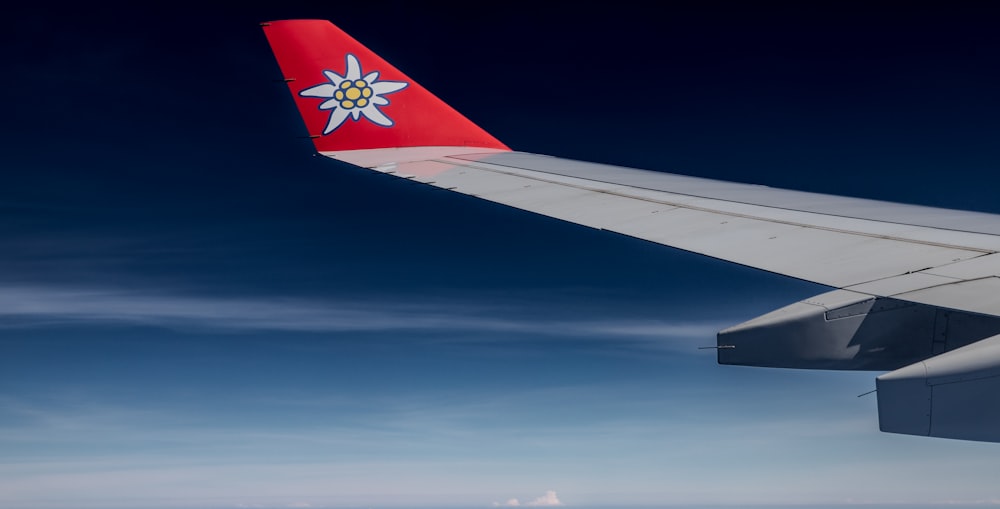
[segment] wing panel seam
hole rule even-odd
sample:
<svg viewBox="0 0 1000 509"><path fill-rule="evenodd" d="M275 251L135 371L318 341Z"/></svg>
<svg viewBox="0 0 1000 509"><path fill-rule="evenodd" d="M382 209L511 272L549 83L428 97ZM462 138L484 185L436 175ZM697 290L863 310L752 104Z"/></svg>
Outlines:
<svg viewBox="0 0 1000 509"><path fill-rule="evenodd" d="M522 173L479 166L473 162L459 159L459 166L500 174L529 179L541 182L575 188L587 191L606 194L679 208L771 223L866 237L870 238L886 240L980 253L980 256L997 253L997 251L980 248L898 237L890 235L868 233L778 219L766 218L753 215L714 209L626 194L607 189L600 189L587 186L548 179L533 175L526 175ZM453 160L431 159L435 162L447 164L456 164ZM767 208L774 208L782 210L793 210L746 203L744 205ZM733 203L743 203L713 198L697 197L701 198ZM612 183L593 180L604 184L621 185ZM523 170L528 172L545 173L534 170ZM561 175L565 178L577 179L579 178ZM861 221L870 221L872 220L854 218ZM646 189L650 191L663 192L658 190Z"/></svg>
<svg viewBox="0 0 1000 509"><path fill-rule="evenodd" d="M517 166L490 161L486 163L494 166L512 168L528 171L614 185L630 186L630 184L621 184L598 179L568 175L556 172L536 169L522 168ZM788 207L764 205L747 201L729 200L698 194L678 192L673 192L676 194L696 198L722 201L744 205L764 207L780 210L799 212L803 211ZM718 182L722 181L687 175L675 174L644 169L622 167L620 169L678 176ZM938 227L931 227L937 229L962 233L985 235L997 235L992 233L980 232L956 228ZM828 216L867 221L872 221L871 219L844 214L810 212ZM888 224L927 228L929 226L899 221L878 221ZM465 166L478 161L472 161L461 158L466 154L460 154L453 156L442 156L451 159L459 161ZM757 184L734 182L740 185L753 187L770 188L769 186ZM632 186L644 190L658 192L666 192L662 190L648 187ZM521 153L536 156L541 154ZM979 250L979 248L962 248ZM592 164L604 164L600 163L588 163Z"/></svg>

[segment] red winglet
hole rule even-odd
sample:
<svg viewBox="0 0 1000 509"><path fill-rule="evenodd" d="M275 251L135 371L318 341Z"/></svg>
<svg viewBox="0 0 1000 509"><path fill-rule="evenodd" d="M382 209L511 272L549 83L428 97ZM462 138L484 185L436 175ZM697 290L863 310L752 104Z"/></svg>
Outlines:
<svg viewBox="0 0 1000 509"><path fill-rule="evenodd" d="M289 20L264 23L263 28L318 152L401 147L442 146L466 146L510 150L506 146L331 23L324 20Z"/></svg>

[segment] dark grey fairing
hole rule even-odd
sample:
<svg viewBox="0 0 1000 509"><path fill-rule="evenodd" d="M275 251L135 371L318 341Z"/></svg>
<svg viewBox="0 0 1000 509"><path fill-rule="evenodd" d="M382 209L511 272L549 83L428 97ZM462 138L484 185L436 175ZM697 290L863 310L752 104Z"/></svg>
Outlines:
<svg viewBox="0 0 1000 509"><path fill-rule="evenodd" d="M791 368L849 370L894 370L967 345L1000 333L1000 318L957 311L890 298L883 298L838 290L796 303L720 332L718 336L718 360L720 364Z"/></svg>
<svg viewBox="0 0 1000 509"><path fill-rule="evenodd" d="M1000 317L961 312L892 298L876 297L844 290L836 290L788 306L718 333L718 362L722 364L788 368L893 371L876 378L880 429L887 432L982 441L1000 442L1000 360Z"/></svg>
<svg viewBox="0 0 1000 509"><path fill-rule="evenodd" d="M880 429L885 432L991 442L1000 442L1000 403L997 396L1000 392L1000 336L994 336L972 344L910 365L876 378Z"/></svg>

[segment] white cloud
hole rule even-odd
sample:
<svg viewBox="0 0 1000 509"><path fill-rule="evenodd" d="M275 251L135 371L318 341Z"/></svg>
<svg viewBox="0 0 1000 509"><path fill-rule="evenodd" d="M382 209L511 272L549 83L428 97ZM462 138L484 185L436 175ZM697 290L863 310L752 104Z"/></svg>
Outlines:
<svg viewBox="0 0 1000 509"><path fill-rule="evenodd" d="M544 495L526 503L525 506L545 507L558 506L562 506L563 504L558 498L555 491L549 490Z"/></svg>
<svg viewBox="0 0 1000 509"><path fill-rule="evenodd" d="M516 498L512 498L503 503L494 502L493 507L518 507L524 505L524 506L539 507L546 507L563 506L564 504L559 500L555 491L549 490L544 495L523 504Z"/></svg>
<svg viewBox="0 0 1000 509"><path fill-rule="evenodd" d="M675 322L609 317L568 321L564 319L525 313L524 304L499 303L495 305L472 306L466 303L450 301L412 303L406 302L366 302L313 299L271 298L246 298L161 294L104 288L76 288L33 286L4 286L0 283L0 329L90 324L114 324L152 326L183 329L196 328L241 331L255 330L311 332L419 330L503 332L552 336L632 339L657 346L693 351L695 346L713 342L715 334L724 324L709 322Z"/></svg>

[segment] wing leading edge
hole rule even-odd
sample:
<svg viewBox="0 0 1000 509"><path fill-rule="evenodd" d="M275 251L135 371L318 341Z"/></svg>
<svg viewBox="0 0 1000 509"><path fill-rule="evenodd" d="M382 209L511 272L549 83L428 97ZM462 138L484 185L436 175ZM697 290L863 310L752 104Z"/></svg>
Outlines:
<svg viewBox="0 0 1000 509"><path fill-rule="evenodd" d="M1000 216L815 194L562 159L511 150L327 21L300 20L265 23L263 27L319 153L351 164L555 218L838 288L719 333L719 363L799 368L893 370L878 378L880 423L883 431L1000 442L1000 383L1000 298Z"/></svg>

